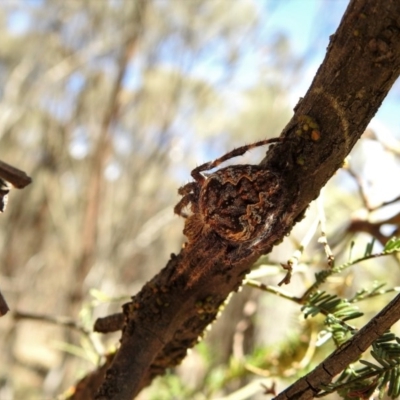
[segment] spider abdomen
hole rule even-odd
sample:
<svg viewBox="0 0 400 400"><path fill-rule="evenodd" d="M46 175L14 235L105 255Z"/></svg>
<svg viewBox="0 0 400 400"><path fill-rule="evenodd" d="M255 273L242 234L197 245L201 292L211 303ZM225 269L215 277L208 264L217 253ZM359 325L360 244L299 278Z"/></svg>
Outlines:
<svg viewBox="0 0 400 400"><path fill-rule="evenodd" d="M232 242L244 242L256 240L267 231L269 222L268 216L279 200L280 180L276 174L256 165L236 165L219 170L209 176L201 188L199 195L199 212L205 225L210 228L221 237Z"/></svg>

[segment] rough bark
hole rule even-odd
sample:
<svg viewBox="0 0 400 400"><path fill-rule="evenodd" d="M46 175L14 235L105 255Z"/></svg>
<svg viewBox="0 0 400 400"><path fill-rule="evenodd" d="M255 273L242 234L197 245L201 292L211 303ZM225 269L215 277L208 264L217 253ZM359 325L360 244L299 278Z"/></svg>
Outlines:
<svg viewBox="0 0 400 400"><path fill-rule="evenodd" d="M274 400L308 400L314 398L320 390L321 386L328 384L332 381L333 377L341 372L350 364L358 360L363 352L364 352L371 346L373 341L377 339L395 323L400 319L400 295L393 300L346 343L335 351L326 359L312 371L297 381L292 385L275 397Z"/></svg>
<svg viewBox="0 0 400 400"><path fill-rule="evenodd" d="M259 255L267 253L289 233L293 226L302 216L309 203L318 196L320 190L340 166L378 109L400 72L400 3L396 0L352 0L336 33L332 36L325 59L318 71L308 92L295 108L295 114L282 133L288 140L271 148L261 165L267 170L279 174L281 180L280 199L270 211L267 234L251 245L232 245L223 241L210 230L197 240L189 242L178 255L172 255L166 267L145 286L124 308L125 324L123 330L120 347L95 398L103 400L130 400L156 376L180 362L188 349L197 343L207 325L214 320L221 306L229 294L239 288L243 278ZM317 393L321 383L326 383L332 376L327 379L313 381L311 398ZM285 398L304 398L290 395ZM364 335L369 335L368 330L364 330Z"/></svg>

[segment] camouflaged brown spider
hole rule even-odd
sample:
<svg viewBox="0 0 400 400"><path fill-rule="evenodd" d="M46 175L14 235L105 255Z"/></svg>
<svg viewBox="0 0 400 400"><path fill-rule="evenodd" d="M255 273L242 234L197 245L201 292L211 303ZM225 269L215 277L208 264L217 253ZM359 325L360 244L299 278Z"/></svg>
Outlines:
<svg viewBox="0 0 400 400"><path fill-rule="evenodd" d="M253 148L283 141L285 138L274 138L260 141L234 149L216 160L203 164L192 170L191 175L195 180L179 188L178 193L183 196L174 209L174 213L186 218L184 232L190 242L194 240L201 234L212 231L230 244L241 244L249 242L259 242L268 232L274 215L273 211L278 203L282 192L281 180L277 174L259 165L234 165L223 168L207 175L201 174L205 171L215 168L223 162L232 158L242 155ZM184 209L189 209L191 214L186 213Z"/></svg>

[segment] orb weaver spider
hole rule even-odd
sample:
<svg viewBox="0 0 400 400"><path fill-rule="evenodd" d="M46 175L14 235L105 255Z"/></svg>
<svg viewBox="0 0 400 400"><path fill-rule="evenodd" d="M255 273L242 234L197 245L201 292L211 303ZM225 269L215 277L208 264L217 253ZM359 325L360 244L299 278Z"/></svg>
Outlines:
<svg viewBox="0 0 400 400"><path fill-rule="evenodd" d="M188 237L189 242L195 240L200 234L213 231L221 238L231 244L240 244L252 241L258 241L267 233L272 222L273 213L271 212L276 206L282 191L281 178L274 172L262 166L249 164L229 166L203 176L204 172L215 168L225 161L241 155L254 148L270 144L283 142L286 138L273 138L260 141L234 149L216 160L205 163L192 170L191 175L194 180L179 188L178 193L183 196L174 209L175 213L185 218L184 234ZM185 210L189 208L190 216Z"/></svg>

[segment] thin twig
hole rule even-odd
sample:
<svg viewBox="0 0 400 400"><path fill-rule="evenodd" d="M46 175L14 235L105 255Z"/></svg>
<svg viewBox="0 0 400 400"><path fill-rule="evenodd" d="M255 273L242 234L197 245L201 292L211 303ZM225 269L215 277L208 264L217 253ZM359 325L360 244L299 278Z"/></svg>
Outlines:
<svg viewBox="0 0 400 400"><path fill-rule="evenodd" d="M301 298L294 296L288 292L287 292L282 289L267 285L258 281L250 279L246 279L244 282L245 285L274 294L278 296L294 302L299 304L303 304L301 302Z"/></svg>
<svg viewBox="0 0 400 400"><path fill-rule="evenodd" d="M16 188L21 189L30 184L32 180L25 172L14 167L0 160L0 178L1 178L10 183Z"/></svg>
<svg viewBox="0 0 400 400"><path fill-rule="evenodd" d="M344 344L338 348L326 359L312 371L297 381L288 388L275 397L274 400L281 400L296 399L300 400L311 399L321 391L322 387L330 383L332 379L351 363L359 359L362 353L366 351L376 339L377 339L395 323L400 319L400 293L380 312L373 318L349 340Z"/></svg>
<svg viewBox="0 0 400 400"><path fill-rule="evenodd" d="M104 333L109 333L117 331L122 329L123 328L124 320L124 314L122 313L117 313L101 318L99 318L95 321L94 328L93 328L95 332Z"/></svg>
<svg viewBox="0 0 400 400"><path fill-rule="evenodd" d="M393 255L393 253L386 253L382 252L368 255L338 266L333 267L329 270L325 271L324 276L320 278L309 287L304 293L301 298L302 302L306 300L311 294L318 290L319 287L326 281L328 277L334 274L342 271L363 261L381 257Z"/></svg>
<svg viewBox="0 0 400 400"><path fill-rule="evenodd" d="M376 211L378 209L397 202L400 201L400 195L389 201L382 202L380 205L373 207L370 208L370 211Z"/></svg>
<svg viewBox="0 0 400 400"><path fill-rule="evenodd" d="M13 311L12 314L13 317L16 321L24 319L45 322L66 327L71 328L80 332L86 335L90 335L91 332L85 328L79 323L73 319L69 317L63 316L52 316L41 314L35 314L19 311Z"/></svg>
<svg viewBox="0 0 400 400"><path fill-rule="evenodd" d="M315 219L315 220L310 227L303 238L298 247L295 251L292 256L288 261L287 263L293 268L295 268L298 264L301 257L304 251L307 247L311 241L317 229L318 225L318 219Z"/></svg>
<svg viewBox="0 0 400 400"><path fill-rule="evenodd" d="M360 177L349 167L345 168L345 169L353 178L356 181L359 194L365 207L368 211L371 211L371 206L370 206L368 198L364 190L364 188Z"/></svg>
<svg viewBox="0 0 400 400"><path fill-rule="evenodd" d="M328 265L329 267L333 267L334 263L334 256L330 247L327 240L326 231L326 219L323 204L323 190L321 190L321 193L317 200L317 206L319 218L319 221L321 229L321 235L319 239L318 240L319 243L323 244L328 261Z"/></svg>
<svg viewBox="0 0 400 400"><path fill-rule="evenodd" d="M304 237L299 246L294 252L292 257L288 260L286 264L281 264L282 268L287 271L286 275L284 277L278 284L278 286L285 284L289 284L293 273L293 269L297 267L300 258L304 250L308 245L315 233L316 229L318 225L318 219L311 226Z"/></svg>

